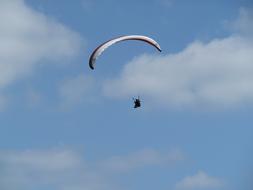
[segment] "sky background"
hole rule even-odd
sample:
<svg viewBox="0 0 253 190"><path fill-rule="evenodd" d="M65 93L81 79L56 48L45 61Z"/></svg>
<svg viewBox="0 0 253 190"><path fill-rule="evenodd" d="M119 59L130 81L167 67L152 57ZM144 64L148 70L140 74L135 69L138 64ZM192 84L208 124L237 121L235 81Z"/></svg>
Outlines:
<svg viewBox="0 0 253 190"><path fill-rule="evenodd" d="M61 0L0 0L0 189L7 190L135 190L143 189L176 190L253 190L253 124L252 120L253 106L253 5L252 0L219 0L207 1L193 0L189 1L177 0L120 1L112 0L77 0L73 1ZM161 54L152 47L141 42L127 41L111 47L99 57L94 72L88 66L89 56L95 47L112 37L130 34L146 35L156 40L163 50ZM142 104L141 109L133 109L132 97L141 96Z"/></svg>

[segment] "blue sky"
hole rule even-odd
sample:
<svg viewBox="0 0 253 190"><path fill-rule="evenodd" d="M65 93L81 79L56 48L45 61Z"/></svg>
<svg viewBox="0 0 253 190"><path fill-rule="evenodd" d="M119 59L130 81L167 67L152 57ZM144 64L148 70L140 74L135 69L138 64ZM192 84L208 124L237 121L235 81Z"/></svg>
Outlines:
<svg viewBox="0 0 253 190"><path fill-rule="evenodd" d="M253 170L253 131L252 127L253 95L253 5L250 0L194 1L161 0L119 1L114 0L102 1L82 0L70 1L0 0L0 172L0 189L11 190L84 190L135 190L139 189L184 190L251 190ZM89 55L97 45L115 36L128 34L147 35L158 41L163 50L160 54L151 47L140 42L124 42L109 48L97 61L96 69L92 71L88 66ZM132 97L140 95L143 102L142 109L133 110Z"/></svg>

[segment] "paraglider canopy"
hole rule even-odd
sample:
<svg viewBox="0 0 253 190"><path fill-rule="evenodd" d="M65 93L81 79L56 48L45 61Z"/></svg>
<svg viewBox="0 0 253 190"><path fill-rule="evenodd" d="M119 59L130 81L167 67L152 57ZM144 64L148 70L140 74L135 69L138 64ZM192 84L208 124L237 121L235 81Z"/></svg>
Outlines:
<svg viewBox="0 0 253 190"><path fill-rule="evenodd" d="M119 42L129 40L137 40L145 42L153 46L159 51L161 52L162 51L159 44L154 40L146 36L138 35L128 35L126 36L122 36L115 38L114 38L103 43L96 48L91 55L89 59L89 66L93 71L95 64L96 60L102 53L105 50L112 45Z"/></svg>

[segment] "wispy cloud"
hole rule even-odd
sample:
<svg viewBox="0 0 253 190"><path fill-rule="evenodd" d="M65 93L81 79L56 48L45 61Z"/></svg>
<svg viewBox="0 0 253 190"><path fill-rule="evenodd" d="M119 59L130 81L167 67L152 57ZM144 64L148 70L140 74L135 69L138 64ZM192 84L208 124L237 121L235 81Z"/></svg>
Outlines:
<svg viewBox="0 0 253 190"><path fill-rule="evenodd" d="M140 168L151 166L164 165L169 165L177 163L178 161L182 161L184 159L184 155L183 154L180 150L175 150L177 149L168 152L162 153L153 149L145 149L123 156L115 156L107 160L106 160L102 163L102 167L106 169L107 170L115 172L125 172Z"/></svg>
<svg viewBox="0 0 253 190"><path fill-rule="evenodd" d="M253 41L251 29L253 26L253 19L252 12L242 9L238 19L234 22L238 30L226 38L214 39L206 43L199 41L195 41L188 45L185 49L180 52L175 54L159 55L143 55L136 58L126 65L119 77L108 81L104 85L104 91L105 95L115 97L121 97L130 96L133 94L140 94L154 102L164 106L172 108L191 107L231 107L253 102L253 87L252 83L253 79Z"/></svg>
<svg viewBox="0 0 253 190"><path fill-rule="evenodd" d="M202 171L200 171L196 174L192 176L188 176L183 179L179 182L177 183L175 189L178 190L197 190L212 189L212 190L221 188L224 184L224 182L218 178L212 177L208 175L204 172Z"/></svg>
<svg viewBox="0 0 253 190"><path fill-rule="evenodd" d="M239 16L234 22L230 23L231 26L233 30L239 33L247 36L251 36L252 38L253 32L253 9L240 8Z"/></svg>
<svg viewBox="0 0 253 190"><path fill-rule="evenodd" d="M67 149L52 149L50 150L38 150L18 151L0 152L0 163L1 167L0 174L0 189L17 190L30 190L40 188L50 189L53 188L57 190L74 190L85 189L98 190L105 189L106 184L105 183L100 175L93 171L88 169L85 161L82 157L78 152Z"/></svg>

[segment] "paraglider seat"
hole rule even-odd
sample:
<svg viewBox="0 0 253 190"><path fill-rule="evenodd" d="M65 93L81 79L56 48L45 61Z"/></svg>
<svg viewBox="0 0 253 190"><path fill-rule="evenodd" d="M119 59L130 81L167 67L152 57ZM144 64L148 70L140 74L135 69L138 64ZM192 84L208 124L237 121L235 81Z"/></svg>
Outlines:
<svg viewBox="0 0 253 190"><path fill-rule="evenodd" d="M134 104L135 104L134 107L135 108L141 107L141 103L140 99L135 99Z"/></svg>

